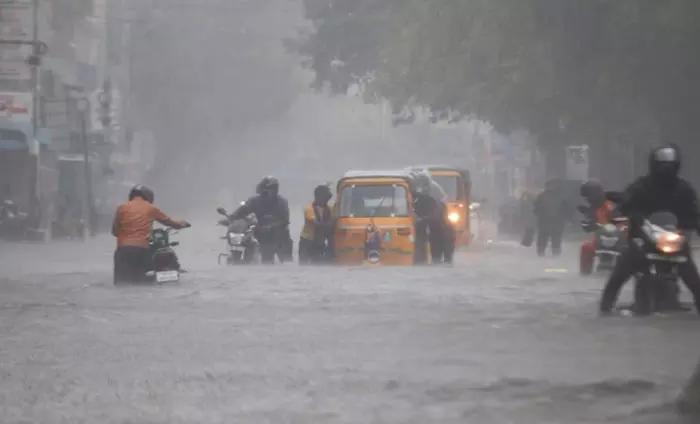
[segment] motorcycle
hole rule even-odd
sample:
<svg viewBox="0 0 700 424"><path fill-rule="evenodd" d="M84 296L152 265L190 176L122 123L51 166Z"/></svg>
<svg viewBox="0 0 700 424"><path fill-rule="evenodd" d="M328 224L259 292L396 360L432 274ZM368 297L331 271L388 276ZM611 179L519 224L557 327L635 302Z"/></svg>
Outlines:
<svg viewBox="0 0 700 424"><path fill-rule="evenodd" d="M635 247L639 249L644 259L644 265L636 273L637 284L635 291L635 307L638 313L648 314L662 310L679 309L678 296L679 292L678 281L679 276L678 266L689 261L686 235L678 229L678 221L676 216L669 212L657 212L645 219L641 228L641 237L634 238Z"/></svg>
<svg viewBox="0 0 700 424"><path fill-rule="evenodd" d="M26 225L28 214L23 212L20 212L12 200L4 200L0 208L0 234L5 237L23 239L26 231Z"/></svg>
<svg viewBox="0 0 700 424"><path fill-rule="evenodd" d="M260 254L260 245L255 236L257 224L257 220L254 213L245 218L233 221L230 221L228 212L223 208L219 207L216 211L227 218L218 221L218 225L223 226L227 228L226 235L220 238L227 241L227 252L219 254L218 259L220 265L224 259L228 265L258 263Z"/></svg>
<svg viewBox="0 0 700 424"><path fill-rule="evenodd" d="M620 255L627 248L627 241L628 219L624 217L612 218L612 223L601 224L599 223L594 224L594 261L592 269L594 273L605 271L611 271L615 266Z"/></svg>
<svg viewBox="0 0 700 424"><path fill-rule="evenodd" d="M581 222L581 228L587 233L593 233L593 251L590 257L582 254L580 266L581 275L588 275L605 271L610 271L614 268L619 256L627 247L628 218L620 216L613 217L610 223L600 223L595 221L595 213L589 206L579 206L578 210L585 218Z"/></svg>
<svg viewBox="0 0 700 424"><path fill-rule="evenodd" d="M172 282L179 282L180 276L184 271L181 267L176 253L172 247L179 246L179 242L169 240L171 236L178 232L171 228L157 228L152 230L151 236L149 240L149 247L151 251L152 259L152 270L146 272L146 278L154 280L157 284Z"/></svg>

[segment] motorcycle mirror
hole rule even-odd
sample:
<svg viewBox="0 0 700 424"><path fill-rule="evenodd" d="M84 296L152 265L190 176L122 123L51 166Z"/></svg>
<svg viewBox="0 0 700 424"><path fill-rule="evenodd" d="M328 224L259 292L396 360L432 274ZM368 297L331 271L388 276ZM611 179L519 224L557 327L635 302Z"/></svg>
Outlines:
<svg viewBox="0 0 700 424"><path fill-rule="evenodd" d="M171 245L170 246L174 247L179 245L181 243L177 242L173 242L169 244Z"/></svg>
<svg viewBox="0 0 700 424"><path fill-rule="evenodd" d="M228 214L227 212L224 208L220 207L219 207L215 210L221 215L228 216Z"/></svg>
<svg viewBox="0 0 700 424"><path fill-rule="evenodd" d="M580 226L584 232L585 232L589 233L594 231L596 227L597 226L593 223L589 221L581 221Z"/></svg>
<svg viewBox="0 0 700 424"><path fill-rule="evenodd" d="M218 221L218 224L222 226L227 226L229 225L229 221L227 219L223 219Z"/></svg>

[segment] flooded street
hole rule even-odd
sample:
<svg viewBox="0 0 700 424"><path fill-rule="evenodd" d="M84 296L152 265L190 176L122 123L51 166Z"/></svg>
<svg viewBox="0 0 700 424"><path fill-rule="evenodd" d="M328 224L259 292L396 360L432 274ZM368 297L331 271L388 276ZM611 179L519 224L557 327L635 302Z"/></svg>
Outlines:
<svg viewBox="0 0 700 424"><path fill-rule="evenodd" d="M577 277L572 245L563 260L541 259L515 246L497 244L490 250L459 253L455 268L344 269L340 268L303 268L293 264L268 268L219 268L216 264L215 233L181 233L179 255L190 272L179 285L118 288L111 286L111 240L104 236L88 243L57 242L50 246L1 245L0 312L0 414L4 423L349 423L462 423L497 424L594 423L681 423L668 406L686 381L700 354L696 317L692 314L642 319L597 317L595 313L601 281Z"/></svg>

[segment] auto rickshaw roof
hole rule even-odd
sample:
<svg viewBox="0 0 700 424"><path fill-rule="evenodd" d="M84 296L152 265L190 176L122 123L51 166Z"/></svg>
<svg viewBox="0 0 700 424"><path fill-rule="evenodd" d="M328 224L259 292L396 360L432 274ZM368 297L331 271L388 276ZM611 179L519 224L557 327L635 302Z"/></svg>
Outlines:
<svg viewBox="0 0 700 424"><path fill-rule="evenodd" d="M413 171L429 170L427 171L456 171L456 172L469 174L469 172L466 168L462 168L450 165L416 165L405 168L408 170Z"/></svg>
<svg viewBox="0 0 700 424"><path fill-rule="evenodd" d="M342 182L352 179L371 179L384 178L401 179L413 184L415 177L411 171L405 170L353 170L345 173L343 177L338 182L338 188Z"/></svg>

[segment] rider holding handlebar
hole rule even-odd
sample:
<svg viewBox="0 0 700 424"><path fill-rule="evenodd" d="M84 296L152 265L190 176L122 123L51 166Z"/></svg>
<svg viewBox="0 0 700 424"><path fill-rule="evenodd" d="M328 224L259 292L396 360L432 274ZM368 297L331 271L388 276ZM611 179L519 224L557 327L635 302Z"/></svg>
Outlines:
<svg viewBox="0 0 700 424"><path fill-rule="evenodd" d="M153 204L154 200L154 191L143 185L135 185L129 193L129 201L119 206L116 212L112 228L112 233L117 239L117 248L114 255L114 284L142 281L149 268L151 260L151 253L149 247L149 241L154 221L176 229L188 228L190 224L186 221L173 220Z"/></svg>

